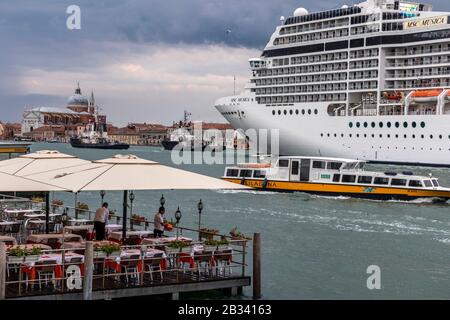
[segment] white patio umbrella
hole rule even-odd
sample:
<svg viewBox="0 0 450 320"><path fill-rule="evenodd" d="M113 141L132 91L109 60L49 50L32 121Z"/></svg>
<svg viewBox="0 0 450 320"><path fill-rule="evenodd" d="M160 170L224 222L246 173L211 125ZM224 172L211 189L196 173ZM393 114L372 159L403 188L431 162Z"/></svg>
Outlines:
<svg viewBox="0 0 450 320"><path fill-rule="evenodd" d="M33 153L24 155L8 160L0 161L0 172L19 177L26 178L30 175L37 174L59 169L70 168L72 167L91 163L90 161L84 160L74 156L61 153L59 151L47 150L43 150ZM7 184L6 181L11 181L11 176L8 180L2 180L2 186L6 186L4 188L0 187L0 191L33 192L46 192L46 230L48 233L49 197L49 192L56 191L70 191L63 187L58 187L47 184L40 184L35 181L20 180L16 179L16 183Z"/></svg>
<svg viewBox="0 0 450 320"><path fill-rule="evenodd" d="M70 189L72 192L105 190L106 191L124 191L123 216L123 239L126 235L126 228L128 191L143 190L169 190L174 189L207 190L230 189L249 189L248 187L232 183L222 180L199 174L162 165L156 162L151 161L139 158L133 155L117 155L112 158L95 161L91 163L73 167L55 170L27 176L35 180Z"/></svg>
<svg viewBox="0 0 450 320"><path fill-rule="evenodd" d="M61 153L57 151L49 150L44 150L33 153L24 155L8 160L0 161L0 172L11 174L24 177L30 175L64 168L68 168L84 164L91 163L90 161L84 160L74 156Z"/></svg>

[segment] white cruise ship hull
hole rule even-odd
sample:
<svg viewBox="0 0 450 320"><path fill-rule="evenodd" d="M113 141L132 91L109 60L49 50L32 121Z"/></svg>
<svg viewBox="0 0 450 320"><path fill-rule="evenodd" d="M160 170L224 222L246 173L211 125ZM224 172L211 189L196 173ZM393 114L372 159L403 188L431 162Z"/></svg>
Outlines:
<svg viewBox="0 0 450 320"><path fill-rule="evenodd" d="M222 98L216 102L216 108L235 129L254 129L279 130L279 155L315 156L348 158L385 163L436 166L450 166L450 142L449 117L440 115L420 115L336 117L328 115L326 111L329 102L303 103L295 103L289 106L271 107L262 106L256 103L253 94ZM425 122L425 127L421 129L420 122ZM396 122L400 124L399 128L394 127ZM240 100L248 100L248 102L234 102ZM364 121L369 125L364 128ZM406 121L408 128L403 128ZM392 125L388 129L388 121ZM417 124L413 129L413 122ZM270 148L270 139L267 140ZM316 109L318 114L313 114ZM277 114L280 109L281 115Z"/></svg>

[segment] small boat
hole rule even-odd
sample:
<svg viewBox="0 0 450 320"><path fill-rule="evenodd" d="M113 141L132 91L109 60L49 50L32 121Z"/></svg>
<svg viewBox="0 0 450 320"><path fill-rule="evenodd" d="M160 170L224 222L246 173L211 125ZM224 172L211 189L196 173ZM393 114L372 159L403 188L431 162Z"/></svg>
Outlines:
<svg viewBox="0 0 450 320"><path fill-rule="evenodd" d="M411 95L412 99L417 102L432 102L437 101L439 96L442 94L442 90L416 90L418 91L414 91ZM446 99L449 99L448 95Z"/></svg>
<svg viewBox="0 0 450 320"><path fill-rule="evenodd" d="M434 202L447 202L450 198L450 188L441 187L437 178L431 176L419 176L407 171L401 173L391 172L373 172L364 170L366 162L361 160L333 158L291 156L293 157L279 157L275 165L259 164L240 164L236 166L226 168L222 179L255 188L269 191L292 192L300 192L328 196L344 196L358 198L381 200L398 200L407 201L425 198L430 199Z"/></svg>
<svg viewBox="0 0 450 320"><path fill-rule="evenodd" d="M130 145L126 143L122 143L117 141L111 141L108 137L106 125L105 123L100 123L98 119L98 108L96 108L95 117L95 121L86 125L86 130L82 134L78 136L74 136L70 138L70 143L72 147L76 148L99 149L105 149L124 150L129 149Z"/></svg>

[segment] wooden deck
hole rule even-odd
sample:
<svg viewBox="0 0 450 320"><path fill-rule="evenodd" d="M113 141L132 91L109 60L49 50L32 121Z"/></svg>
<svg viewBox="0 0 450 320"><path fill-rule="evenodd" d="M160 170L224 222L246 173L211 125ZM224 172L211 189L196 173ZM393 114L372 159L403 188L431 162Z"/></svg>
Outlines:
<svg viewBox="0 0 450 320"><path fill-rule="evenodd" d="M196 273L188 272L168 272L164 277L163 281L158 277L155 276L153 282L147 274L141 284L131 282L127 283L124 278L118 279L111 277L106 278L104 282L102 278L94 279L93 284L92 300L99 300L136 297L141 296L164 295L171 294L173 299L178 299L178 293L209 291L207 290L231 289L232 294L235 295L242 291L242 287L251 285L251 278L248 276L200 276ZM39 289L36 284L34 289L27 289L22 284L20 295L19 292L18 284L9 284L6 289L6 299L17 300L28 300L32 299L43 300L79 300L83 299L83 294L80 290L62 292L61 290L50 285Z"/></svg>

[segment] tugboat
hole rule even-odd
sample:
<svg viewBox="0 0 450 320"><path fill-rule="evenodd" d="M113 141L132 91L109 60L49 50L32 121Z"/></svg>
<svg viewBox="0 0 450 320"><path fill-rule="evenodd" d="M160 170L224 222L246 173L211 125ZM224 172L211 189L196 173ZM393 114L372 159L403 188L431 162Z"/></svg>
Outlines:
<svg viewBox="0 0 450 320"><path fill-rule="evenodd" d="M450 198L450 189L440 186L438 179L429 174L429 176L414 175L411 171L405 171L401 173L391 172L372 172L364 170L366 161L335 158L313 157L302 157L298 156L286 157L280 157L274 166L268 163L243 164L226 168L222 179L255 188L270 191L293 192L300 192L328 196L342 196L367 199L384 200L397 200L408 201L418 199L428 199L432 202L447 202Z"/></svg>
<svg viewBox="0 0 450 320"><path fill-rule="evenodd" d="M128 144L109 140L107 134L106 124L100 123L98 120L98 110L96 110L95 115L95 119L94 123L91 123L86 126L86 130L83 134L79 136L75 136L70 138L70 143L72 147L77 148L83 148L106 149L123 149L121 150L129 149L130 145Z"/></svg>
<svg viewBox="0 0 450 320"><path fill-rule="evenodd" d="M204 141L203 137L199 140L192 134L193 130L193 122L189 118L191 114L187 111L184 111L184 119L178 123L174 124L174 131L170 134L170 138L162 141L161 143L165 150L173 150L177 145L180 151L205 151L206 148L208 148L213 152L226 150L226 146L223 144L217 143L214 140L210 141Z"/></svg>

